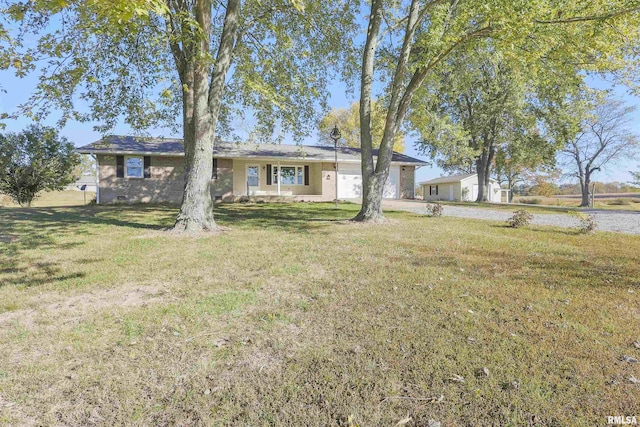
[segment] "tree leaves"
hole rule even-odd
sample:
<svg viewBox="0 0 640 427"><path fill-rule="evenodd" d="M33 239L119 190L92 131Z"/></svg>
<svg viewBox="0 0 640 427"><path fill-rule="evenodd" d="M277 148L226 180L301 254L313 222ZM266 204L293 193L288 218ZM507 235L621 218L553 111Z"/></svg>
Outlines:
<svg viewBox="0 0 640 427"><path fill-rule="evenodd" d="M74 169L79 162L79 157L75 152L74 145L64 138L60 138L54 129L33 125L20 133L10 133L6 135L0 135L0 192L9 195L13 200L21 205L29 206L41 191L61 190L75 179Z"/></svg>

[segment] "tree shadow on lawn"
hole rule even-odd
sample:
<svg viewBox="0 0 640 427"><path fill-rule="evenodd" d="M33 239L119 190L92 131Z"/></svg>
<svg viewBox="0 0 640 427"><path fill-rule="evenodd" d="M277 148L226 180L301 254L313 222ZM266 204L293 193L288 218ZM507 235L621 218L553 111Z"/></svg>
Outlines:
<svg viewBox="0 0 640 427"><path fill-rule="evenodd" d="M299 233L308 233L318 231L334 223L348 220L354 217L359 209L359 205L345 204L340 204L337 210L327 204L310 202L290 204L278 203L269 203L243 204L233 203L216 205L214 212L215 218L220 224L234 228L250 228L273 229Z"/></svg>
<svg viewBox="0 0 640 427"><path fill-rule="evenodd" d="M81 206L77 207L24 208L0 208L0 287L7 285L33 286L85 277L82 271L66 272L56 263L41 258L48 256L39 252L33 255L24 255L26 251L34 250L41 251L66 251L83 246L88 238L94 238L105 231L101 226L108 225L147 229L163 229L169 211L172 218L175 214L175 210L156 206L130 208L126 210L116 207ZM80 264L85 264L89 261L85 258ZM96 259L88 262L98 262L103 259Z"/></svg>
<svg viewBox="0 0 640 427"><path fill-rule="evenodd" d="M524 246L518 250L470 247L456 248L455 253L444 253L412 242L401 245L414 253L412 264L416 266L428 265L449 269L456 273L464 268L464 275L480 280L493 279L498 273L501 280L505 280L523 283L540 283L544 285L599 288L612 287L620 289L631 288L640 288L640 266L633 252L609 254L600 254L589 251L581 251L577 241L575 251L565 247L529 248ZM543 231L555 234L552 245L571 236L579 240L581 236L570 230L555 229Z"/></svg>
<svg viewBox="0 0 640 427"><path fill-rule="evenodd" d="M529 231L538 233L557 234L561 235L574 236L583 234L580 230L575 227L566 227L554 226L532 224L525 227L519 227ZM489 227L501 229L506 230L514 230L517 228L507 224L490 224Z"/></svg>

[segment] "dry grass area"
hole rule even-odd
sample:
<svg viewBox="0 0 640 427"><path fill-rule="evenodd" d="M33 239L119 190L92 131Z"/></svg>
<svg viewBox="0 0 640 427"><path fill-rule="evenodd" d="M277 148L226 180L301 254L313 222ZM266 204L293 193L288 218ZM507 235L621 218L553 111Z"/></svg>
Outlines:
<svg viewBox="0 0 640 427"><path fill-rule="evenodd" d="M640 193L636 196L624 195L620 197L614 197L612 194L605 198L596 198L594 207L598 209L621 210L640 211ZM515 203L532 203L538 205L552 206L562 208L576 208L580 205L581 200L578 196L574 197L565 196L557 197L529 196L517 196L513 199Z"/></svg>
<svg viewBox="0 0 640 427"><path fill-rule="evenodd" d="M404 213L389 213L390 223L378 227L336 221L354 216L357 205L295 204L222 205L216 208L220 223L231 228L221 235L179 238L160 230L172 224L176 209L156 206L0 209L0 425L103 425L392 426L404 419L407 426L428 426L432 419L444 426L567 426L606 425L606 415L640 415L640 386L631 378L640 378L640 364L621 360L623 356L640 359L640 350L632 344L640 339L640 237L617 234L578 235L568 230L538 228L508 229L504 224L444 217L432 218Z"/></svg>
<svg viewBox="0 0 640 427"><path fill-rule="evenodd" d="M51 207L74 206L81 206L89 203L96 198L96 192L87 191L85 196L82 191L68 190L63 191L43 192L32 202L32 207ZM18 207L9 197L0 193L0 207Z"/></svg>

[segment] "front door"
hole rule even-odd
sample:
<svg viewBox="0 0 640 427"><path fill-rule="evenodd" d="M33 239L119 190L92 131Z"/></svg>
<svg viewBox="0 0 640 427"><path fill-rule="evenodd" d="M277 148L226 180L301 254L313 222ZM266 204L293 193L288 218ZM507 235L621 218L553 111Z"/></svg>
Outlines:
<svg viewBox="0 0 640 427"><path fill-rule="evenodd" d="M247 195L255 195L259 188L259 165L247 165Z"/></svg>

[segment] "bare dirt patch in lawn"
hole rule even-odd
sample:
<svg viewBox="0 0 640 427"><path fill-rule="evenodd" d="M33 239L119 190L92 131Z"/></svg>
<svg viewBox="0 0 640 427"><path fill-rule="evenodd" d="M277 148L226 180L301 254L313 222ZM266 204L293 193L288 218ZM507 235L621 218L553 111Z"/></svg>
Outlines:
<svg viewBox="0 0 640 427"><path fill-rule="evenodd" d="M120 288L108 289L102 289L76 295L61 298L57 292L37 295L38 307L0 313L0 325L10 322L17 322L26 327L32 327L38 318L64 318L64 323L76 323L91 313L108 309L112 307L134 307L166 300L168 291L155 286L146 286L130 289L125 286ZM44 304L41 302L52 300Z"/></svg>

